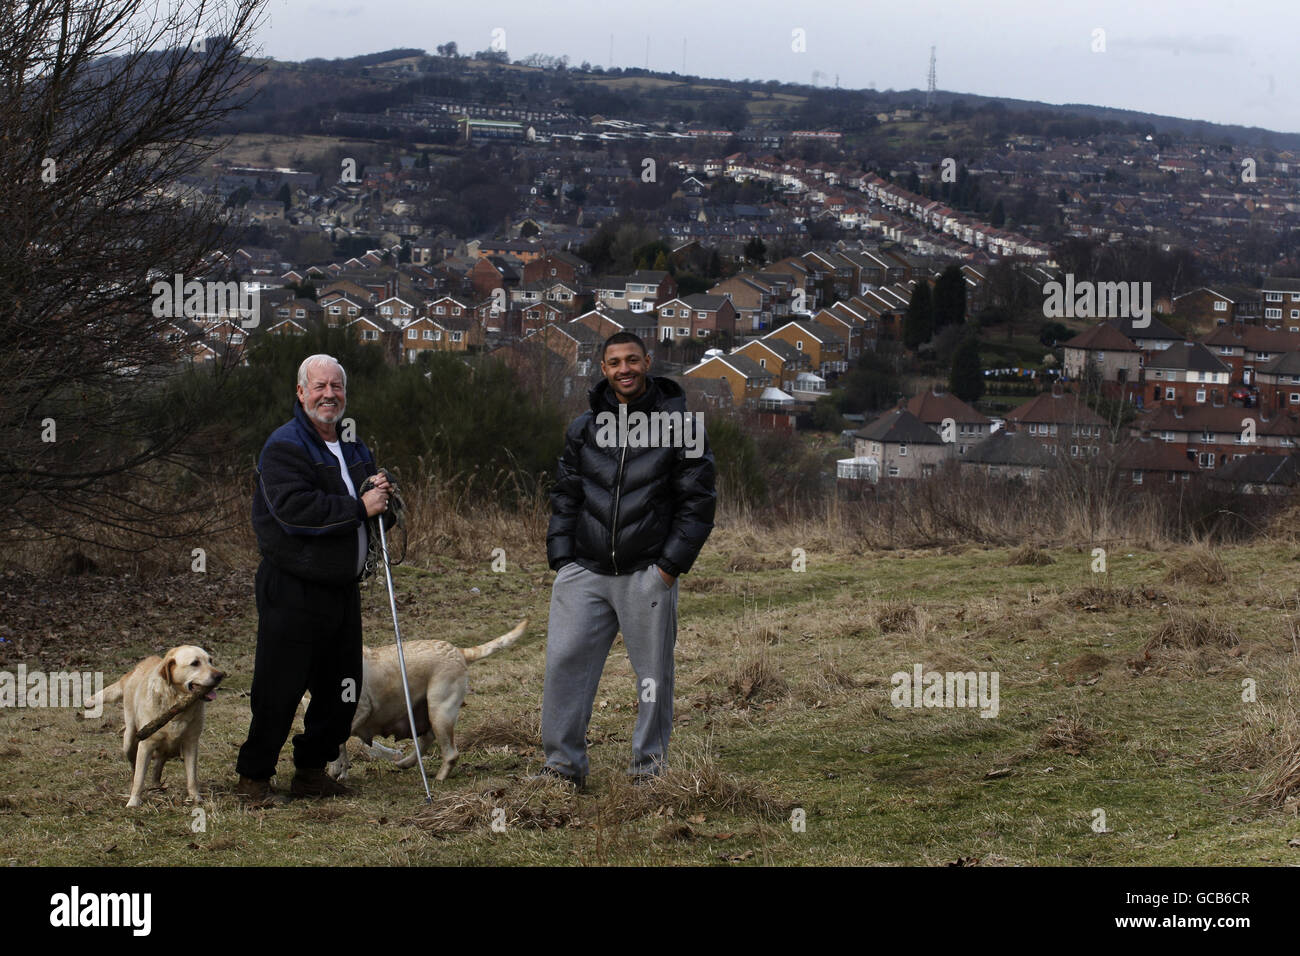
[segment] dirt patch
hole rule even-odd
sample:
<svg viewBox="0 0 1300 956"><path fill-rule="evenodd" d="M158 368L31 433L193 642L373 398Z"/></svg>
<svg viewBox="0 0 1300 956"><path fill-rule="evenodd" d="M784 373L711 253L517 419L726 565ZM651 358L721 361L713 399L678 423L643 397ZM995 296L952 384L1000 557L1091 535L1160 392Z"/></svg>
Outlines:
<svg viewBox="0 0 1300 956"><path fill-rule="evenodd" d="M1103 655L1092 653L1085 653L1064 664L1060 669L1060 673L1069 683L1089 681L1100 676L1110 661Z"/></svg>

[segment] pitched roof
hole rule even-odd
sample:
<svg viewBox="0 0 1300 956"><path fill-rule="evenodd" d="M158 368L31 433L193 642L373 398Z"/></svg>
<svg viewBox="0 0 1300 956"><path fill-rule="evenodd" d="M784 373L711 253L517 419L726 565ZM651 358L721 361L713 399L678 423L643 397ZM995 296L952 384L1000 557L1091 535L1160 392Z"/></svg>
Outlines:
<svg viewBox="0 0 1300 956"><path fill-rule="evenodd" d="M959 424L988 424L991 420L979 412L953 394L931 388L907 401L906 408L920 420L929 425L939 424L949 418Z"/></svg>
<svg viewBox="0 0 1300 956"><path fill-rule="evenodd" d="M896 408L855 432L855 437L879 442L929 444L944 444L940 436L908 410Z"/></svg>
<svg viewBox="0 0 1300 956"><path fill-rule="evenodd" d="M1116 462L1123 467L1146 471L1195 472L1199 470L1198 464L1187 456L1185 447L1153 438L1134 438L1124 443L1116 452Z"/></svg>
<svg viewBox="0 0 1300 956"><path fill-rule="evenodd" d="M1300 375L1300 352L1286 352L1260 366L1256 370L1257 374Z"/></svg>
<svg viewBox="0 0 1300 956"><path fill-rule="evenodd" d="M1231 372L1230 368L1199 342L1180 342L1150 356L1146 364L1149 369L1169 369L1221 373Z"/></svg>
<svg viewBox="0 0 1300 956"><path fill-rule="evenodd" d="M1300 484L1300 461L1294 455L1252 454L1228 462L1215 472L1215 478L1236 483L1265 484L1292 486Z"/></svg>
<svg viewBox="0 0 1300 956"><path fill-rule="evenodd" d="M695 366L687 371L688 374L701 368L713 361L719 361L748 378L760 379L764 377L771 378L773 374L746 356L732 353L731 354L708 356L704 358Z"/></svg>
<svg viewBox="0 0 1300 956"><path fill-rule="evenodd" d="M784 329L794 326L799 331L824 344L831 345L845 345L845 339L826 327L810 322L798 320L794 320L769 333L762 338L771 338Z"/></svg>
<svg viewBox="0 0 1300 956"><path fill-rule="evenodd" d="M1144 339L1149 340L1164 340L1180 342L1185 340L1186 336L1178 332L1154 316L1148 316L1148 324L1143 327L1136 327L1134 318L1120 318L1108 320L1106 324L1114 327L1130 340Z"/></svg>
<svg viewBox="0 0 1300 956"><path fill-rule="evenodd" d="M962 459L963 463L1010 465L1026 467L1053 467L1058 460L1046 450L1038 439L1027 432L1011 432L1000 430L972 447Z"/></svg>
<svg viewBox="0 0 1300 956"><path fill-rule="evenodd" d="M1057 394L1049 392L1040 394L1007 414L1007 420L1019 424L1068 424L1107 425L1106 421L1072 393Z"/></svg>
<svg viewBox="0 0 1300 956"><path fill-rule="evenodd" d="M1230 346L1247 349L1252 351L1281 352L1300 350L1300 334L1278 329L1272 329L1261 326L1252 325L1238 326L1224 325L1217 328L1201 341L1206 345L1219 347Z"/></svg>
<svg viewBox="0 0 1300 956"><path fill-rule="evenodd" d="M1101 323L1088 329L1064 343L1063 347L1093 351L1141 351L1137 345L1112 325L1108 323Z"/></svg>

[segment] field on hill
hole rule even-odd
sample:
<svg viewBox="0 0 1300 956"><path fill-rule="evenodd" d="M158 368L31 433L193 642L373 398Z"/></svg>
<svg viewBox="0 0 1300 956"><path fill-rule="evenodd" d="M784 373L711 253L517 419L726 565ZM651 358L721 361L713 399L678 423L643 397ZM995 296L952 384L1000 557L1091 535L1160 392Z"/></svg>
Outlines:
<svg viewBox="0 0 1300 956"><path fill-rule="evenodd" d="M1239 547L1111 547L1106 573L1096 573L1090 547L878 550L811 526L778 534L722 522L681 590L672 771L652 788L632 788L622 779L638 697L621 642L610 653L590 730L593 777L585 795L521 780L541 764L538 734L550 573L536 545L510 551L503 574L448 543L397 569L398 602L405 639L444 638L464 647L486 641L528 617L528 638L513 649L472 666L470 695L457 726L460 766L425 808L418 772L361 758L353 741L355 798L246 810L232 796L235 754L247 730L256 620L246 550L214 562L208 573L125 578L99 573L59 579L10 568L0 578L6 609L0 668L99 669L110 683L148 654L185 641L204 644L230 675L208 713L200 761L204 814L186 805L180 764L168 764L165 791L147 794L143 809L124 808L130 773L120 753L120 706L93 720L57 709L0 710L0 748L6 780L0 800L0 861L17 865L752 864L1282 864L1300 862L1300 758L1297 545L1289 535ZM893 674L980 671L999 678L995 716L974 708L895 707ZM382 578L363 586L366 643L392 643ZM292 769L286 747L277 780L286 789ZM795 547L806 552L806 571L793 570Z"/></svg>

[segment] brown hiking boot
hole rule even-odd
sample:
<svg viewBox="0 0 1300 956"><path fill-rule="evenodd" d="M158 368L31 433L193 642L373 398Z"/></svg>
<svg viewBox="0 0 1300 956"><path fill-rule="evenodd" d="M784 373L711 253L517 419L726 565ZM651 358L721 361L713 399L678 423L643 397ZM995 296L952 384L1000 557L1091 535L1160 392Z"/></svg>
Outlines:
<svg viewBox="0 0 1300 956"><path fill-rule="evenodd" d="M289 801L284 795L271 787L270 780L255 780L241 775L234 791L236 796L248 806L263 808L284 805Z"/></svg>
<svg viewBox="0 0 1300 956"><path fill-rule="evenodd" d="M290 794L291 798L323 798L353 795L353 790L332 778L322 769L307 770L298 768L291 783Z"/></svg>

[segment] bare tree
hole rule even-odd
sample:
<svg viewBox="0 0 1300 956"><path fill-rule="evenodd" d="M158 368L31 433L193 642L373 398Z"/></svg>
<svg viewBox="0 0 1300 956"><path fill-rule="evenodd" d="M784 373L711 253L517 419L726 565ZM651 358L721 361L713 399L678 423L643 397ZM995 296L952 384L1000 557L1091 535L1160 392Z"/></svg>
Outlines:
<svg viewBox="0 0 1300 956"><path fill-rule="evenodd" d="M165 529L166 519L194 508L194 496L176 485L198 460L184 453L212 417L195 402L167 400L195 332L184 316L155 316L153 282L181 275L185 281L206 279L226 227L217 196L195 200L180 193L181 178L194 173L220 148L213 136L221 119L246 104L257 68L244 49L260 22L262 0L0 0L0 169L0 206L7 214L0 234L0 376L6 384L0 408L0 533L35 538L59 535L121 546ZM203 373L220 376L222 363L215 362Z"/></svg>

